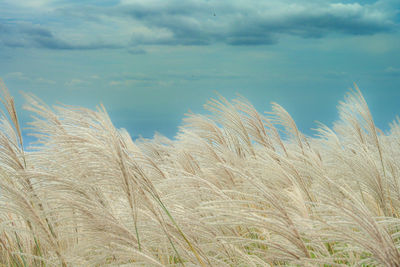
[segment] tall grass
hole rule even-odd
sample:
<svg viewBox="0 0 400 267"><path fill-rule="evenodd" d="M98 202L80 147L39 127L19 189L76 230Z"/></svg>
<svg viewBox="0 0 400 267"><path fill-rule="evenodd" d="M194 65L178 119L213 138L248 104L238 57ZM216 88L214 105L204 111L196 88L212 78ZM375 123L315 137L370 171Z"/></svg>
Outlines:
<svg viewBox="0 0 400 267"><path fill-rule="evenodd" d="M331 128L319 124L317 137L309 137L300 132L290 114L277 104L272 104L272 113L261 114L244 98L228 101L221 96L208 102L206 106L211 115L188 114L174 141L157 134L152 140L142 139L133 141L127 132L114 127L104 107L93 110L68 106L48 107L33 95L25 95L27 102L26 108L32 115L30 130L39 140L29 151L25 151L14 101L1 82L3 109L0 125L0 266L257 266L400 266L400 120L392 122L390 131L384 133L376 127L364 98L356 86L338 106L340 120Z"/></svg>

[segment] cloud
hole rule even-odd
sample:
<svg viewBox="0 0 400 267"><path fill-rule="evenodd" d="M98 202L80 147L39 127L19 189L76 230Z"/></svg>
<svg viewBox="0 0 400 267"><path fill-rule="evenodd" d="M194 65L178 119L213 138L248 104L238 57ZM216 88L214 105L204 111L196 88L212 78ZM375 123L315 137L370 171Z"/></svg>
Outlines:
<svg viewBox="0 0 400 267"><path fill-rule="evenodd" d="M129 53L133 55L139 55L148 53L146 51L146 50L139 48L130 48L129 50L128 48L128 53Z"/></svg>
<svg viewBox="0 0 400 267"><path fill-rule="evenodd" d="M49 0L3 0L7 3L9 3L19 7L28 8L43 8L49 5L53 1Z"/></svg>
<svg viewBox="0 0 400 267"><path fill-rule="evenodd" d="M66 86L71 87L80 86L90 84L90 82L89 81L81 80L83 79L74 78L70 80L65 83Z"/></svg>
<svg viewBox="0 0 400 267"><path fill-rule="evenodd" d="M124 84L123 82L119 81L110 81L109 84L111 86L118 86Z"/></svg>
<svg viewBox="0 0 400 267"><path fill-rule="evenodd" d="M158 44L205 45L217 42L233 45L267 45L276 43L280 35L284 34L300 36L306 38L319 38L329 34L370 35L382 32L392 31L396 25L393 21L394 15L386 8L378 8L373 5L362 5L358 3L346 4L340 3L332 4L328 2L298 1L211 1L204 2L194 1L185 1L185 5L178 1L150 1L132 0L123 2L123 12L149 29L154 34L133 34L132 43L147 44Z"/></svg>
<svg viewBox="0 0 400 267"><path fill-rule="evenodd" d="M57 83L53 80L50 80L45 78L39 77L38 79L37 77L35 81L39 83L42 83L52 85Z"/></svg>
<svg viewBox="0 0 400 267"><path fill-rule="evenodd" d="M121 73L115 73L110 75L107 79L110 80L108 84L111 86L128 86L137 85L139 84L144 87L149 87L149 86L157 84L158 80L155 78L146 74L140 73L133 73L123 72Z"/></svg>
<svg viewBox="0 0 400 267"><path fill-rule="evenodd" d="M12 73L7 73L5 76L5 78L17 80L32 80L23 73L21 72L10 72Z"/></svg>
<svg viewBox="0 0 400 267"><path fill-rule="evenodd" d="M399 25L395 21L400 6L394 1L378 1L372 4L364 4L360 1L352 3L334 3L330 1L304 0L271 0L267 1L215 0L204 1L196 0L169 0L123 0L119 2L110 2L105 6L99 2L63 5L57 7L56 2L42 1L37 0L37 5L43 7L51 7L42 20L32 15L31 21L42 21L41 24L22 22L11 22L0 24L0 41L3 45L13 47L36 47L40 48L72 50L124 48L131 54L140 54L144 52L140 47L147 45L208 45L218 43L230 45L269 45L277 43L283 35L291 35L306 38L321 38L332 34L353 35L369 35L394 31Z"/></svg>
<svg viewBox="0 0 400 267"><path fill-rule="evenodd" d="M41 77L30 77L25 74L21 72L10 72L12 73L7 73L5 76L6 79L16 80L23 81L27 81L36 83L47 84L51 85L57 83L53 80L48 79Z"/></svg>
<svg viewBox="0 0 400 267"><path fill-rule="evenodd" d="M398 76L400 77L400 68L397 68L390 66L388 67L384 70L385 72L386 73L391 75Z"/></svg>
<svg viewBox="0 0 400 267"><path fill-rule="evenodd" d="M120 81L115 81L113 80L108 83L109 86L119 86L117 87L124 86L130 86L139 85L142 87L150 87L159 83L159 82L156 83L147 81L131 79L128 79Z"/></svg>
<svg viewBox="0 0 400 267"><path fill-rule="evenodd" d="M110 75L110 77L112 80L119 81L129 80L146 81L154 81L157 79L147 74L137 72L135 73L126 72L122 72L120 73L115 73Z"/></svg>
<svg viewBox="0 0 400 267"><path fill-rule="evenodd" d="M0 24L0 43L7 47L29 47L44 48L58 50L80 50L107 49L119 48L122 46L115 44L111 44L100 42L94 43L68 42L56 36L48 29L42 26L30 23L22 22L15 22L17 23Z"/></svg>

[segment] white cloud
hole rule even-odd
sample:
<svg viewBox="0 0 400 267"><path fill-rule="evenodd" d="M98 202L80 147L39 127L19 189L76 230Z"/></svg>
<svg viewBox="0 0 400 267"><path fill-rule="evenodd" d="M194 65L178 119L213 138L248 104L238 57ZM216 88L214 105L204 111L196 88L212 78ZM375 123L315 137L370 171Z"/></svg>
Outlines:
<svg viewBox="0 0 400 267"><path fill-rule="evenodd" d="M400 75L400 68L397 68L390 66L386 68L385 71L387 73Z"/></svg>
<svg viewBox="0 0 400 267"><path fill-rule="evenodd" d="M111 86L118 86L123 84L123 82L119 81L110 81L109 84Z"/></svg>
<svg viewBox="0 0 400 267"><path fill-rule="evenodd" d="M6 78L18 80L32 80L23 73L21 72L10 72L12 73L8 73L5 75L5 79Z"/></svg>
<svg viewBox="0 0 400 267"><path fill-rule="evenodd" d="M90 82L80 79L76 78L74 78L65 83L66 86L70 86L71 87L85 85L90 84Z"/></svg>
<svg viewBox="0 0 400 267"><path fill-rule="evenodd" d="M27 81L35 83L47 84L52 85L57 83L53 80L42 77L36 77L28 76L25 74L21 72L10 72L12 73L7 73L5 76L6 79L10 79L23 81Z"/></svg>
<svg viewBox="0 0 400 267"><path fill-rule="evenodd" d="M36 77L35 81L40 83L49 84L55 84L57 83L53 80L46 79L41 77L37 78Z"/></svg>

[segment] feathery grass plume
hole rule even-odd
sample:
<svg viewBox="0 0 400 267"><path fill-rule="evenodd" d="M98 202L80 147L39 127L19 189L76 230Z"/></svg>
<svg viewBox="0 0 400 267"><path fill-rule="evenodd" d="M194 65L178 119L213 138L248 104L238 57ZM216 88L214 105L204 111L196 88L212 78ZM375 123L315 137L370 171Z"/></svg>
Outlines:
<svg viewBox="0 0 400 267"><path fill-rule="evenodd" d="M53 253L55 253L62 266L66 266L66 261L62 253L61 242L54 224L49 216L46 212L52 212L50 207L48 211L45 210L44 205L48 204L48 200L43 199L40 195L40 190L36 183L35 177L31 175L32 171L28 169L27 157L24 152L22 137L14 104L14 100L9 94L4 84L0 81L4 98L2 101L11 120L11 123L3 113L2 119L2 130L0 134L1 141L0 146L1 155L0 174L2 178L0 180L1 196L0 200L5 212L12 216L19 217L23 221L12 221L10 222L14 232L19 251L20 257L24 266L28 265L26 257L34 258L32 254L24 252L34 246L40 257L42 249L38 242L37 235L41 235L43 239L42 245L54 247ZM32 235L33 239L30 243L23 244L16 227L23 227L24 224L27 228L26 231L28 236ZM19 140L18 144L14 141ZM14 128L10 125L13 124Z"/></svg>
<svg viewBox="0 0 400 267"><path fill-rule="evenodd" d="M211 115L187 114L174 141L158 134L151 139L140 138L134 141L126 130L114 127L103 105L96 110L64 105L49 107L35 96L26 94L26 109L33 117L29 130L38 140L25 152L14 101L2 82L3 110L0 120L0 266L400 266L400 182L400 121L393 121L389 133L383 133L375 125L365 100L357 86L339 106L339 119L332 129L322 124L318 125L316 138L303 135L288 112L277 104L272 104L272 112L262 116L243 96L230 102L221 96L208 102L206 106Z"/></svg>

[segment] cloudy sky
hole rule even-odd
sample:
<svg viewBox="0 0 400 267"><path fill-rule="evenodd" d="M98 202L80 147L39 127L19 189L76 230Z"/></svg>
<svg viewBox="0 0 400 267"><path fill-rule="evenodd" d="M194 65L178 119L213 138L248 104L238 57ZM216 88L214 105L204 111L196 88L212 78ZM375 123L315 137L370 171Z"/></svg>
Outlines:
<svg viewBox="0 0 400 267"><path fill-rule="evenodd" d="M93 108L101 102L106 106L116 126L125 128L134 136L151 137L155 131L173 138L184 115L189 109L195 112L204 112L202 105L217 92L230 99L238 93L246 97L261 111L270 111L270 101L278 102L290 112L305 133L311 134L316 120L330 125L337 117L336 105L355 81L361 88L371 108L378 125L382 128L400 112L400 0L363 1L297 0L266 0L262 1L244 0L79 0L0 0L0 75L21 107L24 102L18 91L32 92L50 104L65 103ZM22 122L29 121L28 115L22 112Z"/></svg>

